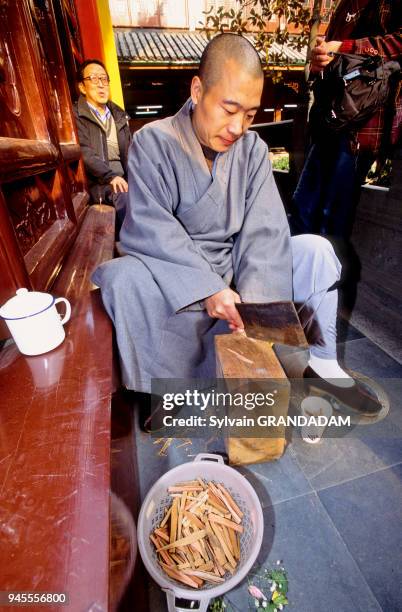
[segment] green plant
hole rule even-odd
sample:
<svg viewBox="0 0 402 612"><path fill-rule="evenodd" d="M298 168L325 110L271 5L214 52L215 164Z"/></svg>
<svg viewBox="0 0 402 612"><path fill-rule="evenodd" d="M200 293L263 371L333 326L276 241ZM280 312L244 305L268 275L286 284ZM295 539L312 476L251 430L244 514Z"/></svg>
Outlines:
<svg viewBox="0 0 402 612"><path fill-rule="evenodd" d="M209 604L208 611L209 612L222 612L224 611L226 606L225 605L223 599L223 597L219 597L212 600L213 601Z"/></svg>
<svg viewBox="0 0 402 612"><path fill-rule="evenodd" d="M287 153L286 155L274 156L274 158L272 162L272 165L273 169L278 170L289 171L289 156Z"/></svg>
<svg viewBox="0 0 402 612"><path fill-rule="evenodd" d="M231 606L226 603L223 595L214 599L212 601L209 605L208 610L208 612L229 612L232 610Z"/></svg>
<svg viewBox="0 0 402 612"><path fill-rule="evenodd" d="M274 569L265 568L248 575L248 592L251 599L249 609L259 612L281 612L288 603L287 595L288 591L288 581L287 574L284 567L279 567L282 561L277 561L277 567ZM224 595L212 600L208 608L208 612L232 612L233 608L227 601Z"/></svg>
<svg viewBox="0 0 402 612"><path fill-rule="evenodd" d="M238 10L225 10L224 6L219 6L215 13L213 7L205 12L206 17L205 28L207 32L228 31L240 34L251 30L256 33L256 49L264 52L268 61L268 52L270 61L278 65L287 65L287 58L284 52L284 44L301 51L308 43L311 13L310 8L301 0L238 0ZM276 19L274 31L269 31L266 26L274 16ZM274 53L269 51L274 41L281 46L281 50ZM291 36L289 29L290 24L299 31L299 36Z"/></svg>
<svg viewBox="0 0 402 612"><path fill-rule="evenodd" d="M248 591L253 600L249 608L257 611L255 612L275 612L283 610L288 603L287 595L288 591L288 580L286 572L283 567L273 569L265 569L255 574L250 574L249 581ZM280 560L277 565L281 563Z"/></svg>
<svg viewBox="0 0 402 612"><path fill-rule="evenodd" d="M264 52L268 69L274 65L287 67L288 63L285 47L300 51L308 46L308 56L318 33L318 28L322 18L328 20L332 9L322 11L322 0L315 0L312 8L302 0L237 0L237 9L232 8L227 10L221 5L215 11L213 6L204 13L206 17L204 29L208 37L217 32L233 32L239 34L250 32L254 33L256 50ZM271 71L270 76L273 82L281 81L284 77L278 70ZM273 51L272 43L277 43L280 47L279 51Z"/></svg>

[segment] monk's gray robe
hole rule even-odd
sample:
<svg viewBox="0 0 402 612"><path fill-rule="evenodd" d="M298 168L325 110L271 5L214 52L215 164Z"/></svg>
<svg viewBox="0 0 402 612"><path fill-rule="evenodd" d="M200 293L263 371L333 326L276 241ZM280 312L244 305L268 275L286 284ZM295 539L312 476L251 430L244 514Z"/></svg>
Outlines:
<svg viewBox="0 0 402 612"><path fill-rule="evenodd" d="M189 100L175 116L148 124L135 134L129 153L129 188L130 202L120 235L120 240L126 256L101 264L94 276L94 282L101 287L103 302L115 326L121 362L123 382L128 388L146 392L150 390L151 378L187 378L214 375L213 335L229 330L225 322L211 319L204 309L202 300L228 286L233 286L244 301L261 302L292 299L292 262L288 222L274 181L266 145L255 132L248 132L215 160L212 177L192 127Z"/></svg>

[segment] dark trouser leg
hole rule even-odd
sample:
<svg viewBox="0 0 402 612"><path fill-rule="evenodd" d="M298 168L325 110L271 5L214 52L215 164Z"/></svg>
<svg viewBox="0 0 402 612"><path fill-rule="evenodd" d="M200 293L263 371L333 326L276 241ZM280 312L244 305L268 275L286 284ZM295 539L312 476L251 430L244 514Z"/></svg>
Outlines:
<svg viewBox="0 0 402 612"><path fill-rule="evenodd" d="M290 219L291 230L293 235L318 232L317 213L318 215L321 195L323 176L323 165L318 144L313 144L307 156L306 161L297 186L293 196L292 205L292 213Z"/></svg>
<svg viewBox="0 0 402 612"><path fill-rule="evenodd" d="M317 142L311 148L293 197L293 210L291 220L293 234L308 233L318 233L348 240L352 228L357 200L360 192L360 185L366 174L372 160L370 156L365 154L358 157L351 151L349 138L343 135L330 137L324 141Z"/></svg>
<svg viewBox="0 0 402 612"><path fill-rule="evenodd" d="M351 152L349 140L345 137L340 137L336 144L336 151L333 151L332 160L332 166L331 170L328 174L326 183L323 187L323 192L321 212L320 234L333 236L337 238L347 238L350 232L352 218L355 205L354 198L356 190L355 186L356 178L356 156Z"/></svg>

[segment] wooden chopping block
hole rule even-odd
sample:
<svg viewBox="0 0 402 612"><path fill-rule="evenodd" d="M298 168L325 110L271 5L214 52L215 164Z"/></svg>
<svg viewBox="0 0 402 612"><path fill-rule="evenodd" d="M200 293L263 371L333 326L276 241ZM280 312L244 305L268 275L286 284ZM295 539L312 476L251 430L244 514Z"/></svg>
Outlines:
<svg viewBox="0 0 402 612"><path fill-rule="evenodd" d="M225 378L228 392L235 391L234 386L230 384L230 379L274 379L280 388L280 392L271 413L275 416L286 416L288 412L290 396L290 384L283 369L278 360L270 343L266 341L252 339L242 334L226 334L215 336L216 366L216 374L218 378ZM230 465L243 465L271 461L281 457L285 448L285 427L277 427L276 437L252 438L227 437L225 441L229 459Z"/></svg>

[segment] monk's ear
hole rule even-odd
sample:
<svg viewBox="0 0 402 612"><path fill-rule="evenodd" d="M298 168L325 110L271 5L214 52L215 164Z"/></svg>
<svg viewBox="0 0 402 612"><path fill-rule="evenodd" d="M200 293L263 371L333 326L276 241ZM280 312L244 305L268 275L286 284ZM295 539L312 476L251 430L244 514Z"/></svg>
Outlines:
<svg viewBox="0 0 402 612"><path fill-rule="evenodd" d="M199 77L198 76L194 76L191 83L191 97L193 104L197 104L200 100L202 95L203 89L202 83Z"/></svg>

